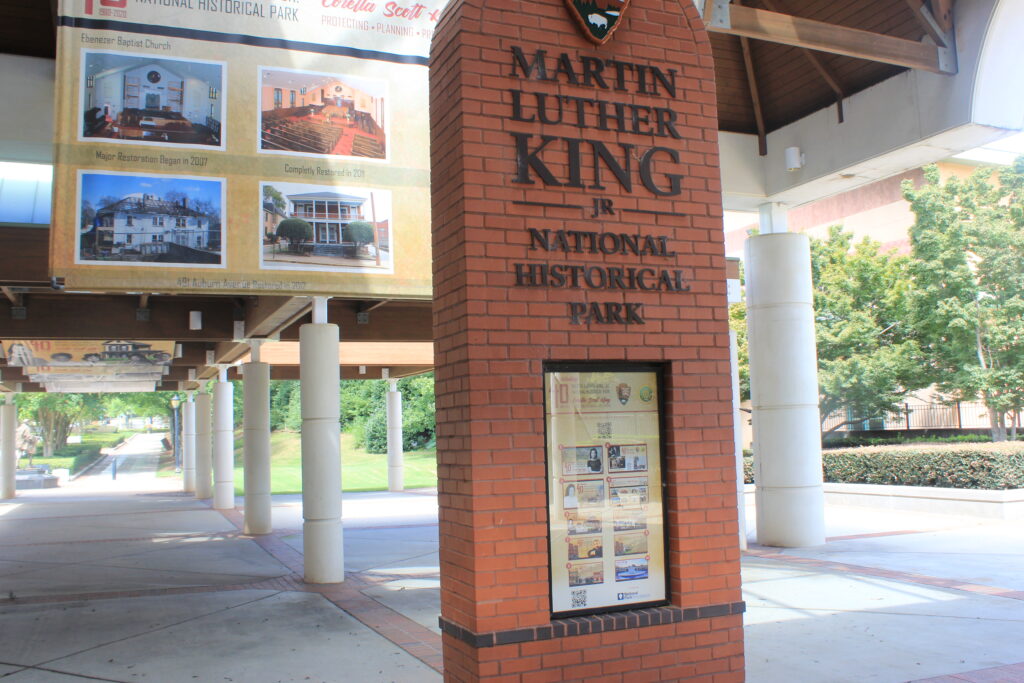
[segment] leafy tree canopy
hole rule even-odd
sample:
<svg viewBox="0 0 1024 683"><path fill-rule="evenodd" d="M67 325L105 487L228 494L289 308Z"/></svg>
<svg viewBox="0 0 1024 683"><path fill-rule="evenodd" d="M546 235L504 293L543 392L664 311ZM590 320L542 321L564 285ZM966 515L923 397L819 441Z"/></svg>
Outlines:
<svg viewBox="0 0 1024 683"><path fill-rule="evenodd" d="M906 304L910 283L908 258L894 254L882 254L878 243L866 239L854 245L852 235L833 225L826 240L812 240L811 252L821 416L823 420L837 410L845 410L849 422L883 415L895 409L907 392L928 385L920 367L921 357L912 329L908 324ZM831 429L835 429L848 421L843 420Z"/></svg>
<svg viewBox="0 0 1024 683"><path fill-rule="evenodd" d="M372 224L365 221L353 221L344 228L348 234L349 239L359 245L372 243L374 241L373 228Z"/></svg>
<svg viewBox="0 0 1024 683"><path fill-rule="evenodd" d="M313 229L310 223L298 218L289 218L284 220L278 225L276 234L280 238L285 238L292 242L303 242L313 240Z"/></svg>
<svg viewBox="0 0 1024 683"><path fill-rule="evenodd" d="M913 289L909 309L926 358L929 376L945 394L966 400L981 399L987 407L994 441L1006 439L1006 413L1024 406L1024 188L1024 157L997 174L990 168L982 168L966 179L953 177L943 183L936 166L925 169L925 183L920 189L905 181L903 191L916 217L911 233Z"/></svg>

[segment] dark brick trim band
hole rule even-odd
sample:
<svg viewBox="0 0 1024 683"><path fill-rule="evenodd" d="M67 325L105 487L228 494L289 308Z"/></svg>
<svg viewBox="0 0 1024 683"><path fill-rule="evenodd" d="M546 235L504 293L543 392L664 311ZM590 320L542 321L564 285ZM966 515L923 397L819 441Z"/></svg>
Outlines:
<svg viewBox="0 0 1024 683"><path fill-rule="evenodd" d="M559 638L653 626L741 614L747 609L744 601L690 608L682 608L673 606L648 608L595 615L554 620L550 625L478 634L474 633L443 617L439 617L439 625L443 633L450 635L475 648L486 648L510 644L548 640Z"/></svg>

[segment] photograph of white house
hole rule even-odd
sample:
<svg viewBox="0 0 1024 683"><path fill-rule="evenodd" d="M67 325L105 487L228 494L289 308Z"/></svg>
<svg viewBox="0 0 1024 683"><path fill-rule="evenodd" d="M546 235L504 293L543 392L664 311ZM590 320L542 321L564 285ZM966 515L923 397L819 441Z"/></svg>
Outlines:
<svg viewBox="0 0 1024 683"><path fill-rule="evenodd" d="M278 182L263 182L261 186L261 220L262 242L261 267L266 268L308 270L334 270L352 272L392 272L391 192L377 189L325 186Z"/></svg>
<svg viewBox="0 0 1024 683"><path fill-rule="evenodd" d="M165 265L224 266L221 234L224 181L220 179L135 175L107 172L80 172L80 192L78 262L120 263L125 265L159 263Z"/></svg>
<svg viewBox="0 0 1024 683"><path fill-rule="evenodd" d="M81 139L102 139L137 143L223 149L224 66L220 63L160 58L152 56L84 50L82 56Z"/></svg>
<svg viewBox="0 0 1024 683"><path fill-rule="evenodd" d="M275 153L353 157L387 159L386 107L385 98L387 84L381 81L346 75L312 73L266 68L260 70L260 151Z"/></svg>

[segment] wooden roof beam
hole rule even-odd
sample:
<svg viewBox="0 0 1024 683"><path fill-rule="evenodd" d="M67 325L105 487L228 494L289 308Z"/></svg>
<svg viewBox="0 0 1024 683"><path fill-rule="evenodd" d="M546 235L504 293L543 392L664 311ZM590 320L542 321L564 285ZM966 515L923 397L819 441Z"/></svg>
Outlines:
<svg viewBox="0 0 1024 683"><path fill-rule="evenodd" d="M948 28L943 27L923 0L905 0L913 13L916 20L937 45L948 48L952 45L951 34L951 21ZM946 20L951 20L951 12L947 7L946 12Z"/></svg>
<svg viewBox="0 0 1024 683"><path fill-rule="evenodd" d="M846 95L837 77L816 53L806 48L800 48L801 53L829 86L836 95L838 119L839 123L844 123L843 99ZM784 5L773 0L761 0L770 11L787 13Z"/></svg>
<svg viewBox="0 0 1024 683"><path fill-rule="evenodd" d="M730 3L721 11L716 3L714 12L707 24L708 31L756 39L835 54L937 73L957 73L956 57L954 49L827 23Z"/></svg>
<svg viewBox="0 0 1024 683"><path fill-rule="evenodd" d="M751 97L757 131L760 156L767 156L766 130L757 82L750 50L749 39L741 36L740 41L745 70Z"/></svg>

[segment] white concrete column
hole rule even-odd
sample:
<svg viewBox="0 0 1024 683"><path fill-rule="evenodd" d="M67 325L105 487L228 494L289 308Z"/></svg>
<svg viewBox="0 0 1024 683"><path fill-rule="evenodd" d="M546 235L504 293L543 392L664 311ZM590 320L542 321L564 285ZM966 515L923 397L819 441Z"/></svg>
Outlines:
<svg viewBox="0 0 1024 683"><path fill-rule="evenodd" d="M766 203L759 206L759 230L760 234L771 234L788 232L788 206L778 203Z"/></svg>
<svg viewBox="0 0 1024 683"><path fill-rule="evenodd" d="M8 499L16 497L16 466L17 460L16 443L17 421L17 406L12 402L6 402L0 405L0 499ZM13 401L13 396L8 396L8 401Z"/></svg>
<svg viewBox="0 0 1024 683"><path fill-rule="evenodd" d="M402 412L402 397L397 385L397 380L389 379L389 391L386 396L387 445L388 469L388 483L390 491L404 491L404 478Z"/></svg>
<svg viewBox="0 0 1024 683"><path fill-rule="evenodd" d="M195 474L195 495L197 499L209 499L213 497L212 474L212 450L211 395L200 391L195 398L195 431L196 435L195 460L196 467Z"/></svg>
<svg viewBox="0 0 1024 683"><path fill-rule="evenodd" d="M213 457L214 509L233 509L235 499L233 478L234 474L233 457L234 444L233 439L233 387L226 379L226 371L221 370L220 377L214 385L213 396Z"/></svg>
<svg viewBox="0 0 1024 683"><path fill-rule="evenodd" d="M342 496L339 415L340 368L338 356L339 327L326 323L326 301L314 303L313 323L300 327L300 366L302 431L301 435L303 500L304 578L308 583L335 583L344 581L343 537L341 517Z"/></svg>
<svg viewBox="0 0 1024 683"><path fill-rule="evenodd" d="M818 545L825 542L820 432L809 238L803 234L778 233L753 236L746 243L748 329L753 420L758 543L769 546L794 547Z"/></svg>
<svg viewBox="0 0 1024 683"><path fill-rule="evenodd" d="M270 466L271 459L270 430L270 365L260 362L244 363L243 375L244 483L244 533L252 535L267 534L272 532ZM254 353L253 357L258 360L258 355Z"/></svg>
<svg viewBox="0 0 1024 683"><path fill-rule="evenodd" d="M183 483L184 491L188 493L196 492L196 416L193 392L188 392L187 401L182 404L182 435L183 463Z"/></svg>

